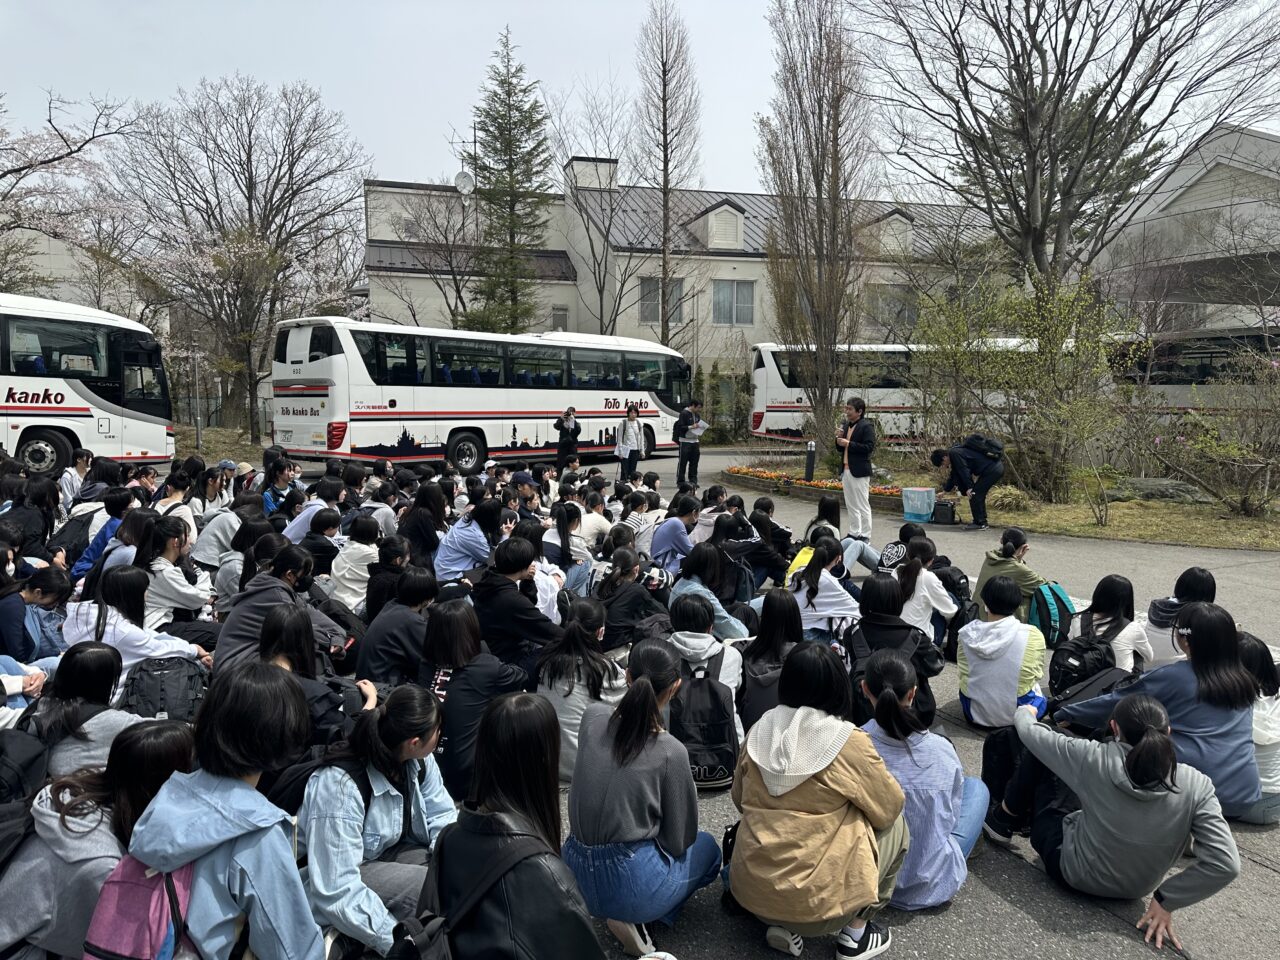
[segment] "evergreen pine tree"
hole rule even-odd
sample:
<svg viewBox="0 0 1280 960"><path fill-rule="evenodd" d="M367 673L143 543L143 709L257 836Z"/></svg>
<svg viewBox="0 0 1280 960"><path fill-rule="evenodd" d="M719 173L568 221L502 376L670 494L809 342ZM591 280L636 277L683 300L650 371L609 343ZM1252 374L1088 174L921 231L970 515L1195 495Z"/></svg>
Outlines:
<svg viewBox="0 0 1280 960"><path fill-rule="evenodd" d="M503 333L523 333L537 318L539 306L531 251L541 248L552 186L549 176L551 157L546 134L547 114L538 93L538 82L527 80L524 65L515 59L509 26L501 35L475 115L476 148L467 158L477 180L476 194L482 220L482 247L475 265L480 276L466 321L467 328Z"/></svg>

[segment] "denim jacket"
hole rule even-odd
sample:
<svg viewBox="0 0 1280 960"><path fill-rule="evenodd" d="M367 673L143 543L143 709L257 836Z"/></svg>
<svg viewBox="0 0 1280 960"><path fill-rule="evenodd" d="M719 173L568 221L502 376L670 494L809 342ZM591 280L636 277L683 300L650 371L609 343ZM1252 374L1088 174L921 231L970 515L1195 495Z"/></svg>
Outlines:
<svg viewBox="0 0 1280 960"><path fill-rule="evenodd" d="M367 812L355 781L338 766L325 766L311 776L298 817L300 847L305 846L307 861L303 882L315 916L322 925L330 925L385 955L393 944L392 933L396 922L379 897L362 882L360 864L376 860L403 839L430 848L443 828L458 818L454 803L445 788L434 758L406 763L406 779L410 790L411 826L403 830L404 797L372 764L367 768L372 792Z"/></svg>

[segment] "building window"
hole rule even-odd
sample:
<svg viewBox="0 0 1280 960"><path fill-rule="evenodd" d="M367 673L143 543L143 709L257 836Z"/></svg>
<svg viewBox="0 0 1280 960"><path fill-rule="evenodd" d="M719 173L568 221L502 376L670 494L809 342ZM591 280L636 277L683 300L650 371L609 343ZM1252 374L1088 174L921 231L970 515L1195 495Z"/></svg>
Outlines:
<svg viewBox="0 0 1280 960"><path fill-rule="evenodd" d="M640 323L656 325L660 323L660 277L641 277L640 282ZM669 320L672 326L681 324L683 317L683 278L671 278L668 288Z"/></svg>
<svg viewBox="0 0 1280 960"><path fill-rule="evenodd" d="M553 306L551 311L550 328L552 331L563 332L567 330L568 318L568 308L565 306Z"/></svg>
<svg viewBox="0 0 1280 960"><path fill-rule="evenodd" d="M754 325L754 281L716 280L713 283L713 299L712 322L716 324L729 325Z"/></svg>

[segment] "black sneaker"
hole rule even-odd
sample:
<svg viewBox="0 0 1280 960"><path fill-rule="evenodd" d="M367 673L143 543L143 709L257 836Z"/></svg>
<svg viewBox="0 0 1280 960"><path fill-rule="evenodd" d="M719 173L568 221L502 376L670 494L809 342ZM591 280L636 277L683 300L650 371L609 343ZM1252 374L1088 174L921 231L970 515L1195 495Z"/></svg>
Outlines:
<svg viewBox="0 0 1280 960"><path fill-rule="evenodd" d="M856 942L842 931L837 937L836 952L836 960L861 960L879 955L888 949L892 941L892 936L890 931L873 921L868 921L861 937Z"/></svg>
<svg viewBox="0 0 1280 960"><path fill-rule="evenodd" d="M983 832L989 841L1007 848L1011 848L1013 844L1013 836L1016 831L1016 825L1011 816L1005 813L1001 804L997 803L990 810L983 823Z"/></svg>
<svg viewBox="0 0 1280 960"><path fill-rule="evenodd" d="M963 528L966 531L973 531L989 529L989 525L986 523L971 522Z"/></svg>

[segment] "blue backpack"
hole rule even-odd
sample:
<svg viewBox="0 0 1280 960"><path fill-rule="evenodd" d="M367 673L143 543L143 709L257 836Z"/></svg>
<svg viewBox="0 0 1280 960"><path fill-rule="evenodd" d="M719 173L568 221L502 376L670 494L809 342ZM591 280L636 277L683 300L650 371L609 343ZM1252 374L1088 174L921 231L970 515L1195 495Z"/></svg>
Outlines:
<svg viewBox="0 0 1280 960"><path fill-rule="evenodd" d="M1040 585L1030 597L1028 609L1028 624L1037 628L1044 635L1046 646L1052 650L1069 638L1072 620L1076 612L1073 604L1064 589L1057 582Z"/></svg>

